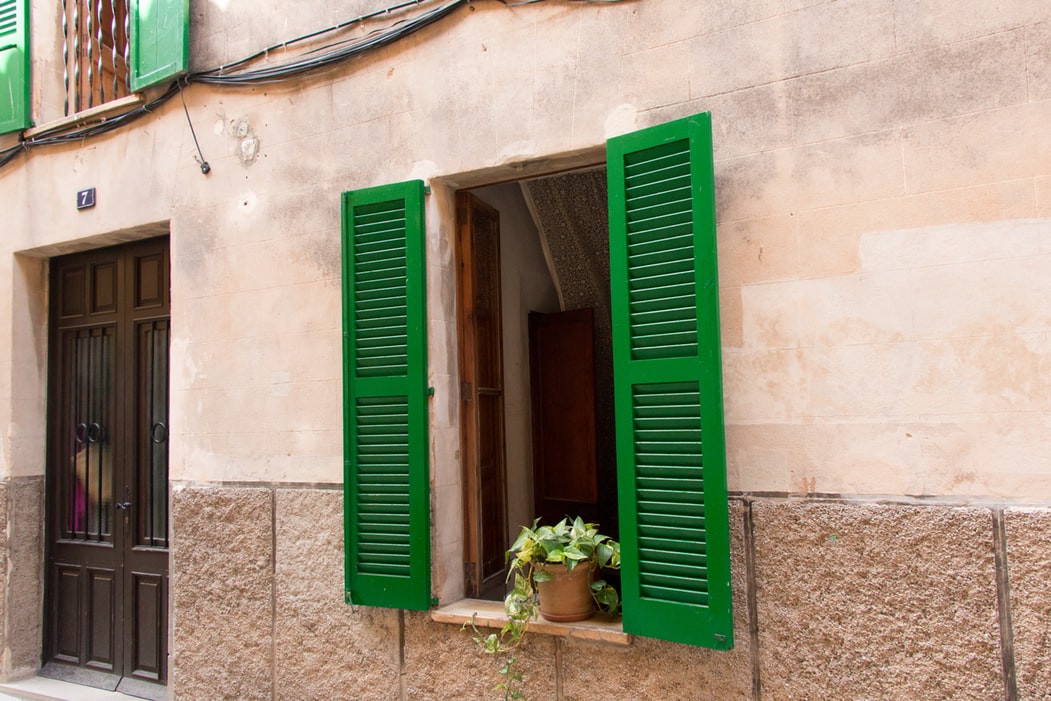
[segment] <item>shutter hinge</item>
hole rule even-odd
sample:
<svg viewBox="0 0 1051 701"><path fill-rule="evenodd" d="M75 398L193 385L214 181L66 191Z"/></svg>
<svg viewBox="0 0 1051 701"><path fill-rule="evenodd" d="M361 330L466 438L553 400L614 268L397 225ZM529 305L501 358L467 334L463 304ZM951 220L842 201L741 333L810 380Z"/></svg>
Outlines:
<svg viewBox="0 0 1051 701"><path fill-rule="evenodd" d="M435 387L431 386L427 388L427 392L426 392L428 396L433 397L435 394Z"/></svg>
<svg viewBox="0 0 1051 701"><path fill-rule="evenodd" d="M435 596L430 598L430 603L432 607L438 607L440 602L438 597Z"/></svg>
<svg viewBox="0 0 1051 701"><path fill-rule="evenodd" d="M424 188L424 195L430 195L431 193L431 188L429 185L425 185Z"/></svg>

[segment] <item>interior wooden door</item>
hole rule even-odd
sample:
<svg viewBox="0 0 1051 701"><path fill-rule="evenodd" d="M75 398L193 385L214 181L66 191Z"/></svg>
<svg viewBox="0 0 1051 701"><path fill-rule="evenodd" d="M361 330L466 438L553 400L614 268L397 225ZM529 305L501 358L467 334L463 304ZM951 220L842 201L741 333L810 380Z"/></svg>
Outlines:
<svg viewBox="0 0 1051 701"><path fill-rule="evenodd" d="M462 451L464 475L465 547L465 573L467 596L501 599L504 585L504 554L508 546L506 532L506 483L500 270L499 213L468 192L459 192L457 197L458 239L457 253L460 366L462 386Z"/></svg>
<svg viewBox="0 0 1051 701"><path fill-rule="evenodd" d="M158 695L152 686L166 682L167 634L168 522L169 255L167 238L53 259L51 269L50 379L48 441L48 558L44 673L77 682L148 696Z"/></svg>
<svg viewBox="0 0 1051 701"><path fill-rule="evenodd" d="M596 448L596 427L594 373L594 322L592 308L550 314L530 313L529 322L535 504L537 514L548 524L567 516L582 516L586 521L597 522L599 517Z"/></svg>

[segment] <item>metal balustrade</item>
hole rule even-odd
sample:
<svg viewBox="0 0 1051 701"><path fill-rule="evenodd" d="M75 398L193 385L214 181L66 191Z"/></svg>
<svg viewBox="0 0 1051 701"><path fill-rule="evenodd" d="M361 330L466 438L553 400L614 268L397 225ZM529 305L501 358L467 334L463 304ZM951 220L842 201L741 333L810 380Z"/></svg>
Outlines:
<svg viewBox="0 0 1051 701"><path fill-rule="evenodd" d="M68 116L131 94L128 69L129 33L129 17L127 0L62 0L63 7L65 112Z"/></svg>

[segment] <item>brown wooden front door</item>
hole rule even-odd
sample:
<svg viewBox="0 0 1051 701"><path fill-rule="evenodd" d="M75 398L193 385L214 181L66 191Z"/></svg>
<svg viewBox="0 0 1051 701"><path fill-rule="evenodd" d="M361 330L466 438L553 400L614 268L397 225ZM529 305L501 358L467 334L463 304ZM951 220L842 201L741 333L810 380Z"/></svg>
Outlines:
<svg viewBox="0 0 1051 701"><path fill-rule="evenodd" d="M504 582L504 553L508 545L506 534L506 475L504 433L504 407L500 281L501 277L499 213L467 191L457 193L458 243L458 296L460 327L460 368L462 383L462 411L465 523L465 567L467 596L502 599Z"/></svg>
<svg viewBox="0 0 1051 701"><path fill-rule="evenodd" d="M168 557L168 403L170 323L168 239L164 238L56 258L51 263L48 459L48 555L44 673L95 686L133 692L166 682Z"/></svg>

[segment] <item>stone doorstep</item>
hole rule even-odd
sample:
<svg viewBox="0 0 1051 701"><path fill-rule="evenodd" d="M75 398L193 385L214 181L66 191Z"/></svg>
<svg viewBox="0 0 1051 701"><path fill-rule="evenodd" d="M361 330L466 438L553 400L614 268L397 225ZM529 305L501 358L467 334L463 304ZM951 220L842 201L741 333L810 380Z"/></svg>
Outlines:
<svg viewBox="0 0 1051 701"><path fill-rule="evenodd" d="M530 623L528 633L564 637L568 639L604 643L620 646L630 646L632 635L624 633L620 617L613 621L601 614L597 614L590 619L571 623L556 623L537 618ZM502 602L471 599L465 599L431 611L431 617L433 621L461 626L473 620L479 628L502 628L507 621Z"/></svg>
<svg viewBox="0 0 1051 701"><path fill-rule="evenodd" d="M27 679L12 682L0 683L0 701L15 699L19 701L140 701L135 697L114 691L109 691L43 677L32 677Z"/></svg>

